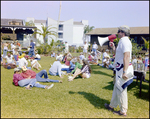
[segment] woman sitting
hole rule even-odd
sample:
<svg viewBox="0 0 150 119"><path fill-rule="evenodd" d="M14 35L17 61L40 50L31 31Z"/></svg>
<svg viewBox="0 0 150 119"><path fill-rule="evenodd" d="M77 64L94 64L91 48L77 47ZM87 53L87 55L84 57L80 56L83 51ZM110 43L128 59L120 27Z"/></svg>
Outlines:
<svg viewBox="0 0 150 119"><path fill-rule="evenodd" d="M98 64L98 60L97 55L94 54L96 53L92 53L92 57L93 57L92 61L88 62L91 64Z"/></svg>
<svg viewBox="0 0 150 119"><path fill-rule="evenodd" d="M73 81L79 74L82 78L90 78L91 70L91 68L87 60L83 59L83 65L81 69L76 68L78 69L76 69L74 75L73 73L73 77L71 77L67 80L69 81Z"/></svg>
<svg viewBox="0 0 150 119"><path fill-rule="evenodd" d="M71 73L72 69L73 71L75 67L75 59L73 59L70 61L70 65L69 68L62 68L61 71L67 71L67 73Z"/></svg>
<svg viewBox="0 0 150 119"><path fill-rule="evenodd" d="M36 69L39 70L39 66L41 69L41 66L37 60L33 58L30 59L31 63L31 67Z"/></svg>

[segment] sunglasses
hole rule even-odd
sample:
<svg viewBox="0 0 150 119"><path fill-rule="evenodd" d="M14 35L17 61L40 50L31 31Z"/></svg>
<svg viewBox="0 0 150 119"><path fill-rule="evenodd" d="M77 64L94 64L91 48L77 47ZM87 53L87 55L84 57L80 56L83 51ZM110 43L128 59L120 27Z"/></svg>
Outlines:
<svg viewBox="0 0 150 119"><path fill-rule="evenodd" d="M124 32L122 30L118 30L118 32L117 33L123 32L122 33Z"/></svg>

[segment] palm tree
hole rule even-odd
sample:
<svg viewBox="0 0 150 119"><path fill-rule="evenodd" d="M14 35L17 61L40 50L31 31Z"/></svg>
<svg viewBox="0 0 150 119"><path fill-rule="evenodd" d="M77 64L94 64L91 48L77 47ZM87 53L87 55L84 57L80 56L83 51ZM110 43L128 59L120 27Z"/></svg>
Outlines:
<svg viewBox="0 0 150 119"><path fill-rule="evenodd" d="M25 22L25 26L35 26L34 22L31 20L29 22Z"/></svg>
<svg viewBox="0 0 150 119"><path fill-rule="evenodd" d="M147 49L147 53L149 49L149 40L147 41L143 36L142 38L144 41L145 48Z"/></svg>
<svg viewBox="0 0 150 119"><path fill-rule="evenodd" d="M33 35L36 34L42 35L43 37L44 44L48 43L47 42L46 36L47 38L48 34L50 38L53 39L52 36L53 36L57 37L57 35L58 37L57 32L56 32L51 29L56 29L56 27L46 26L45 26L42 24L41 23L42 27L41 25L42 30L41 30L37 28L36 28L34 33L33 34Z"/></svg>
<svg viewBox="0 0 150 119"><path fill-rule="evenodd" d="M84 34L88 33L94 29L94 26L91 26L91 27L88 25L87 24L84 28Z"/></svg>
<svg viewBox="0 0 150 119"><path fill-rule="evenodd" d="M91 26L91 27L88 25L87 24L84 28L84 39L86 40L86 35L85 34L88 33L94 29L94 26Z"/></svg>

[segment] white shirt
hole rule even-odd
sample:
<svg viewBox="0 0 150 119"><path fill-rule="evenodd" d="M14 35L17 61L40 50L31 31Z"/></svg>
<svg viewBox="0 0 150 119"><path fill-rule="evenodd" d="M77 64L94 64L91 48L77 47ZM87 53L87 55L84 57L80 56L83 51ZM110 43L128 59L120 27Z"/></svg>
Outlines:
<svg viewBox="0 0 150 119"><path fill-rule="evenodd" d="M123 37L119 40L119 41L118 45L116 49L115 62L123 63L124 53L126 52L130 52L130 61L131 63L131 58L132 54L131 56L132 50L132 46L131 42L127 36Z"/></svg>
<svg viewBox="0 0 150 119"><path fill-rule="evenodd" d="M36 64L35 62L37 62L37 60L32 60L31 65L33 65L33 68ZM34 63L35 63L35 64ZM34 64L34 65L33 64Z"/></svg>
<svg viewBox="0 0 150 119"><path fill-rule="evenodd" d="M97 44L93 44L93 48L96 49L98 48L98 45Z"/></svg>
<svg viewBox="0 0 150 119"><path fill-rule="evenodd" d="M58 57L58 55L56 56L56 60L60 58L60 56L63 60L63 55L61 53Z"/></svg>
<svg viewBox="0 0 150 119"><path fill-rule="evenodd" d="M68 46L69 46L67 42L65 45L65 49L68 50Z"/></svg>
<svg viewBox="0 0 150 119"><path fill-rule="evenodd" d="M105 51L103 54L103 59L105 59L105 57L110 57L109 54L108 55Z"/></svg>
<svg viewBox="0 0 150 119"><path fill-rule="evenodd" d="M83 47L86 51L88 48L88 44L87 43L83 45Z"/></svg>
<svg viewBox="0 0 150 119"><path fill-rule="evenodd" d="M19 68L23 68L21 67L29 65L28 64L28 62L24 57L18 60L19 62Z"/></svg>
<svg viewBox="0 0 150 119"><path fill-rule="evenodd" d="M133 59L132 62L132 64L136 64L137 63L137 59Z"/></svg>
<svg viewBox="0 0 150 119"><path fill-rule="evenodd" d="M8 47L6 46L3 47L5 48L3 49L8 50Z"/></svg>
<svg viewBox="0 0 150 119"><path fill-rule="evenodd" d="M38 54L36 54L36 58L40 59L42 57Z"/></svg>
<svg viewBox="0 0 150 119"><path fill-rule="evenodd" d="M5 57L7 61L7 63L13 63L13 56L12 54L9 58L8 56Z"/></svg>

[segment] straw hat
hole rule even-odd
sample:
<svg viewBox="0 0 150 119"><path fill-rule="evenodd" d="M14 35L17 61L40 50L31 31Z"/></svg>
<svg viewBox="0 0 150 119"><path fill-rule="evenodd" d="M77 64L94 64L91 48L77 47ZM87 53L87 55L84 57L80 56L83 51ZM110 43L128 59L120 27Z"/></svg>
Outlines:
<svg viewBox="0 0 150 119"><path fill-rule="evenodd" d="M27 71L27 70L26 66L23 66L22 69L23 71Z"/></svg>

